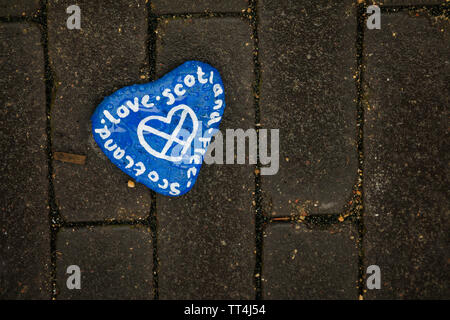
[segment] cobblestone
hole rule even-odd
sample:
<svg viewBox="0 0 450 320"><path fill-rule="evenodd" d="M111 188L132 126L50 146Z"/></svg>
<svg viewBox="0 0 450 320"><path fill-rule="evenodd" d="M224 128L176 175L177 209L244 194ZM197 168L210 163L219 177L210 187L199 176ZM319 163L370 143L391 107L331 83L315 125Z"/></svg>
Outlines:
<svg viewBox="0 0 450 320"><path fill-rule="evenodd" d="M75 229L64 229L59 233L57 244L57 268L58 272L57 280L60 299L153 299L153 281L152 272L153 262L151 232L147 227L127 226L102 226L104 227L84 228L79 230ZM72 274L67 274L66 269L72 265L77 265L81 272L81 289L68 289L66 283L67 279Z"/></svg>
<svg viewBox="0 0 450 320"><path fill-rule="evenodd" d="M449 95L448 80L450 57L448 51L448 21L431 18L424 14L414 18L405 12L392 15L382 15L383 27L380 31L366 33L367 50L366 54L367 64L365 92L367 96L365 132L366 164L366 211L364 219L366 230L364 241L366 265L376 264L380 267L382 276L382 289L367 291L367 298L395 299L440 298L449 297L448 274L443 266L448 264L449 241L448 232L448 199L447 158L448 118Z"/></svg>
<svg viewBox="0 0 450 320"><path fill-rule="evenodd" d="M356 89L353 76L356 72L356 20L354 2L350 0L332 3L328 1L302 2L280 2L267 0L262 2L260 17L261 87L260 107L261 111L261 127L266 128L280 128L280 168L278 174L261 178L265 200L263 209L266 214L276 216L297 215L303 213L341 213L345 204L350 200L352 187L356 182L357 172L356 123Z"/></svg>
<svg viewBox="0 0 450 320"><path fill-rule="evenodd" d="M103 98L121 87L148 79L147 32L147 14L144 0L135 1L131 4L127 1L99 2L94 5L88 1L77 1L82 13L81 30L69 30L66 25L67 14L65 9L73 3L68 0L50 1L48 22L49 42L49 57L55 80L54 99L51 111L53 151L74 153L87 156L86 164L82 166L55 161L55 186L56 200L62 215L67 221L90 221L94 220L143 218L148 215L150 208L150 192L142 185L138 184L136 188L131 189L127 187L128 176L113 165L103 154L93 139L89 120L94 110Z"/></svg>
<svg viewBox="0 0 450 320"><path fill-rule="evenodd" d="M44 63L43 50L41 44L41 34L37 26L26 23L0 24L0 64L2 68L0 104L2 108L0 122L1 175L2 179L1 187L0 246L0 297L10 299L42 299L49 298L49 279L50 235L48 225L48 185L47 174L45 101Z"/></svg>
<svg viewBox="0 0 450 320"><path fill-rule="evenodd" d="M422 299L449 299L448 273L449 231L448 171L449 39L448 4L435 0L383 0L381 30L367 30L363 15L371 1L306 1L236 0L224 1L108 0L75 2L81 8L81 30L70 30L66 27L68 0L34 1L0 1L0 106L1 187L0 246L0 299ZM247 164L204 164L194 188L183 196L174 198L157 195L128 177L102 154L92 138L90 116L104 97L124 86L158 79L187 60L201 60L218 69L224 82L226 107L220 129L280 129L280 169L276 175L262 175L259 165ZM81 267L81 290L67 288L68 269L72 264ZM380 266L381 289L371 289L366 286L368 266Z"/></svg>
<svg viewBox="0 0 450 320"><path fill-rule="evenodd" d="M156 14L188 13L216 12L240 12L248 8L248 0L230 0L226 1L204 0L156 0L151 3L152 7Z"/></svg>
<svg viewBox="0 0 450 320"><path fill-rule="evenodd" d="M0 0L0 17L21 16L32 16L37 13L40 8L40 0Z"/></svg>
<svg viewBox="0 0 450 320"><path fill-rule="evenodd" d="M254 226L252 204L252 194L254 190L254 175L252 166L236 165L203 165L197 183L189 193L178 198L157 197L159 225L159 241L158 246L160 262L159 289L161 298L194 299L250 299L254 298L253 271L255 262L254 251ZM253 81L252 58L251 43L251 31L249 25L237 18L218 19L164 20L158 29L157 56L157 74L161 75L187 60L200 60L210 64L220 72L225 88L226 107L220 129L223 133L228 128L251 128L254 124L253 102L251 88Z"/></svg>
<svg viewBox="0 0 450 320"><path fill-rule="evenodd" d="M326 230L310 230L303 225L291 224L273 224L268 226L264 234L264 260L262 278L264 299L357 299L358 293L358 250L356 245L357 233L351 224L345 223Z"/></svg>

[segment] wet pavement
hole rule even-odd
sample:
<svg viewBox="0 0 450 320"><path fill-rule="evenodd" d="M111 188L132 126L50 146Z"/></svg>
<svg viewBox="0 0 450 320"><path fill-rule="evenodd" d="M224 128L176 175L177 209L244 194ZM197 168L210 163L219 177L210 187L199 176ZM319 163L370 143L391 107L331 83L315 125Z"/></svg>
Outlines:
<svg viewBox="0 0 450 320"><path fill-rule="evenodd" d="M81 10L81 30L67 28L69 0L0 2L1 140L0 299L432 299L449 299L449 262L448 137L450 53L449 5L444 0L366 1L299 1L241 0L219 1L76 1ZM103 98L124 86L155 80L189 59L211 63L220 73L225 86L226 106L220 129L279 129L279 171L273 175L261 175L262 163L230 164L204 164L194 188L185 195L174 198L159 195L129 177L107 159L93 140L89 118ZM374 2L381 7L381 30L366 28L366 7ZM77 265L81 271L81 289L68 289L68 266ZM380 289L369 289L367 267L377 265L380 270Z"/></svg>

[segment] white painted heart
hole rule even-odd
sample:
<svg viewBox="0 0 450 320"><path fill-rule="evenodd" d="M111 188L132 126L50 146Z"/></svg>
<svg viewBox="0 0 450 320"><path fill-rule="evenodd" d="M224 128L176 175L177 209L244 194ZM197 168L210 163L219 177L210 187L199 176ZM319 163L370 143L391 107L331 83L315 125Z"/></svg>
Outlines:
<svg viewBox="0 0 450 320"><path fill-rule="evenodd" d="M181 161L183 156L189 148L197 132L199 124L196 114L191 108L184 104L180 104L170 110L166 117L160 116L149 116L140 121L137 130L137 135L140 143L148 153L158 158L167 160L173 162ZM171 134L165 133L146 124L152 120L158 120L167 124L171 123L173 115L180 110L182 110L181 116L179 122ZM158 151L152 148L147 142L144 137L144 132L154 134L167 140L162 150ZM193 124L193 130L185 141L178 139L178 135L186 119L186 116L190 116ZM174 142L183 146L179 156L173 156L167 155L167 152Z"/></svg>

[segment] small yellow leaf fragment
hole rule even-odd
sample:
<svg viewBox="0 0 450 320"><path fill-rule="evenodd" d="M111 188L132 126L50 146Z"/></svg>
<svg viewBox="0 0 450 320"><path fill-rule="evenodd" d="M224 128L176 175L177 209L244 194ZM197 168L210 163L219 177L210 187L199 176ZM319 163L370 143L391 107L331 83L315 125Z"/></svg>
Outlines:
<svg viewBox="0 0 450 320"><path fill-rule="evenodd" d="M298 251L297 249L294 249L293 253L291 257L292 260L294 260Z"/></svg>

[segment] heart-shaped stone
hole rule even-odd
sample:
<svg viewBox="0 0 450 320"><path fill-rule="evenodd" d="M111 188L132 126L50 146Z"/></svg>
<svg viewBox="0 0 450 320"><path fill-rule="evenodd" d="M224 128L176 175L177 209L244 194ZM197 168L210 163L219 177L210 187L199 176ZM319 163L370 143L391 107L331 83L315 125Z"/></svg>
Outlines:
<svg viewBox="0 0 450 320"><path fill-rule="evenodd" d="M137 181L164 195L175 196L182 195L191 189L196 181L208 146L220 123L225 106L224 88L219 72L209 65L198 61L187 61L158 80L145 84L124 87L104 99L97 108L91 118L94 138L101 149L114 164Z"/></svg>

